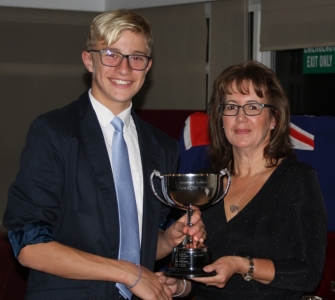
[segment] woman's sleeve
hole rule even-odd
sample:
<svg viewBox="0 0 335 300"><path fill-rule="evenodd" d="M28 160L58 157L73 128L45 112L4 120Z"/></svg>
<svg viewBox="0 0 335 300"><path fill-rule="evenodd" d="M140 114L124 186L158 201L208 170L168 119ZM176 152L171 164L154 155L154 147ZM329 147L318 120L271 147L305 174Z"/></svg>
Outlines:
<svg viewBox="0 0 335 300"><path fill-rule="evenodd" d="M312 168L305 168L302 172L298 172L295 176L296 180L290 183L291 188L288 195L287 199L283 199L287 204L286 214L283 218L283 224L289 237L289 244L285 253L286 259L274 260L275 270L275 278L269 285L280 288L287 289L309 291L313 291L317 286L322 276L325 258L325 253L327 229L327 220L325 207L321 191L316 173Z"/></svg>

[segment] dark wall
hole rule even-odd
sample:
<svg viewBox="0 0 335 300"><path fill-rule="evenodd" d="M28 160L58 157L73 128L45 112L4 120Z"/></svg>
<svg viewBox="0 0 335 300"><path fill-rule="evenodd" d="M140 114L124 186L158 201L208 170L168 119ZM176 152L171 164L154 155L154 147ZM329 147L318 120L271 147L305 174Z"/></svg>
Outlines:
<svg viewBox="0 0 335 300"><path fill-rule="evenodd" d="M0 151L0 221L5 207L8 187L13 180L18 170L20 153L24 145L25 138L29 125L36 116L42 113L64 105L76 99L88 87L87 72L81 61L81 53L84 49L89 25L96 13L58 11L54 10L26 9L6 7L0 7L0 38L1 42L0 53L0 137L1 144Z"/></svg>

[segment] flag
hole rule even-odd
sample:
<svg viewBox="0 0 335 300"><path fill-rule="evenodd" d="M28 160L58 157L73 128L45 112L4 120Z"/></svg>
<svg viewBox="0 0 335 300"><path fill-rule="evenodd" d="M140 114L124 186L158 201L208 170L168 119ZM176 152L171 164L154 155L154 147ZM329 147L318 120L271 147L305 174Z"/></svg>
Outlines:
<svg viewBox="0 0 335 300"><path fill-rule="evenodd" d="M328 215L328 231L335 231L335 148L335 117L327 116L316 117L314 116L301 116L291 115L290 122L290 137L297 156L298 160L309 164L316 170L320 184ZM197 112L188 117L179 141L180 149L180 157L178 173L193 173L210 165L207 159L207 147L209 143L208 134L208 114Z"/></svg>

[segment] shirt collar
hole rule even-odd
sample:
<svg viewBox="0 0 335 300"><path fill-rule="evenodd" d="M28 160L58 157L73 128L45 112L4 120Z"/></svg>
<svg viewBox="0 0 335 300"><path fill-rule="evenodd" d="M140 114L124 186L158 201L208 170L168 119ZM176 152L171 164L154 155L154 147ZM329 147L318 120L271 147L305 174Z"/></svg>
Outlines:
<svg viewBox="0 0 335 300"><path fill-rule="evenodd" d="M95 110L98 119L100 124L104 127L108 126L115 116L110 110L93 97L93 96L90 88L89 93L89 97L94 110ZM130 117L131 113L132 103L130 103L130 106L126 109L117 115L120 119L121 118L127 128L129 127L130 121Z"/></svg>

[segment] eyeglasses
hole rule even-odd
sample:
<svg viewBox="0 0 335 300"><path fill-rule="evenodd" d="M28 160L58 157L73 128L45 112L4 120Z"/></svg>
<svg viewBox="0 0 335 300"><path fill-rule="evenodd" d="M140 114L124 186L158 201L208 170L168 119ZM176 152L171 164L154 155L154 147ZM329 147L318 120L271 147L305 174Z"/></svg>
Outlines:
<svg viewBox="0 0 335 300"><path fill-rule="evenodd" d="M272 105L258 103L254 102L255 103L250 103L240 106L241 105L231 104L223 104L219 105L219 109L222 114L222 115L229 116L236 116L238 113L240 108L243 108L245 115L252 116L260 115L264 107L275 109Z"/></svg>
<svg viewBox="0 0 335 300"><path fill-rule="evenodd" d="M148 64L151 59L151 57L143 55L135 54L129 55L125 55L119 52L106 49L102 49L104 50L90 50L87 52L98 52L100 53L101 63L106 66L111 67L116 67L121 64L122 60L127 57L128 64L131 69L136 70L144 70L147 68Z"/></svg>

